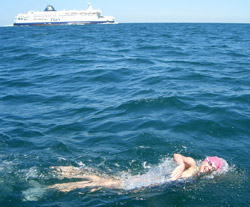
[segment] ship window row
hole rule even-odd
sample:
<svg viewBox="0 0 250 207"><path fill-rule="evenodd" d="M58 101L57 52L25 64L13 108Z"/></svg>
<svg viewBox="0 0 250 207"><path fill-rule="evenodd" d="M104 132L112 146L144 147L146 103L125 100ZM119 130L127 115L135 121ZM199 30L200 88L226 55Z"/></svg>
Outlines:
<svg viewBox="0 0 250 207"><path fill-rule="evenodd" d="M34 17L51 17L51 15L34 15Z"/></svg>
<svg viewBox="0 0 250 207"><path fill-rule="evenodd" d="M64 15L57 15L61 17L70 16L74 16L78 15L85 16L93 16L98 14L96 13L67 13ZM51 15L34 15L34 18L43 18L52 17ZM27 20L27 17L19 17L18 20Z"/></svg>
<svg viewBox="0 0 250 207"><path fill-rule="evenodd" d="M86 16L90 16L97 15L97 13L66 13L65 16L73 16L77 15ZM63 14L62 16L64 16Z"/></svg>
<svg viewBox="0 0 250 207"><path fill-rule="evenodd" d="M82 14L76 13L70 13L72 14L58 15L54 17L61 16L59 17L71 16L75 16L79 15L84 16L94 16L97 14L88 14L80 13ZM49 17L49 18L53 16L49 15L36 15L34 16L35 18L46 17L44 18L48 17Z"/></svg>
<svg viewBox="0 0 250 207"><path fill-rule="evenodd" d="M26 20L30 18L28 18L18 18L18 20Z"/></svg>

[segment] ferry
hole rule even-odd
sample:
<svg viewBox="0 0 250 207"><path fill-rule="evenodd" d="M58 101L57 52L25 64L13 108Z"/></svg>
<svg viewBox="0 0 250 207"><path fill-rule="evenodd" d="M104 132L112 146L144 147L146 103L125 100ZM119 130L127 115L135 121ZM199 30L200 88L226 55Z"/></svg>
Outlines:
<svg viewBox="0 0 250 207"><path fill-rule="evenodd" d="M68 10L56 11L54 7L52 5L48 5L45 9L44 11L30 11L26 13L19 13L16 17L15 21L14 22L14 26L28 26L51 25L74 25L97 24L112 24L116 23L114 17L112 16L102 16L102 14L101 10L95 10L93 9L91 4L87 1L88 6L88 10Z"/></svg>

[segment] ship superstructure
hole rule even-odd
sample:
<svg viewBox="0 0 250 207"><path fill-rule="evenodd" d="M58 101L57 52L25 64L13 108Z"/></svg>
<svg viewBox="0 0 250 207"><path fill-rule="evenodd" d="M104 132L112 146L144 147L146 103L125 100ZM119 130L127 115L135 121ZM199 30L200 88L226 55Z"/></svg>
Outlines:
<svg viewBox="0 0 250 207"><path fill-rule="evenodd" d="M24 26L47 25L65 25L88 24L100 24L111 23L109 24L116 23L115 18L112 16L102 16L102 14L101 10L94 10L89 2L87 2L88 4L88 9L86 10L68 10L56 11L54 7L52 5L48 5L45 9L44 11L30 11L26 13L19 13L16 17L15 21L14 22L14 26Z"/></svg>

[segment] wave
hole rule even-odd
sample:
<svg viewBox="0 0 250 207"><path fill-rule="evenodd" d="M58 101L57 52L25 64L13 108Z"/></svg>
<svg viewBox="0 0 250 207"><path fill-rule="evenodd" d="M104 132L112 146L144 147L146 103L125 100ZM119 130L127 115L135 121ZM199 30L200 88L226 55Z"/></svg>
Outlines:
<svg viewBox="0 0 250 207"><path fill-rule="evenodd" d="M182 108L186 106L185 102L181 100L182 99L176 96L171 96L169 97L163 97L149 98L145 98L134 100L129 101L125 103L124 103L117 107L118 110L125 110L128 112L136 111L141 110L149 110L147 109L154 110L158 110L171 107L176 108Z"/></svg>
<svg viewBox="0 0 250 207"><path fill-rule="evenodd" d="M199 206L199 198L206 199L208 194L211 200L224 200L218 205L225 206L232 201L232 205L243 205L248 198L249 181L241 180L242 185L228 184L219 178L224 179L224 174L216 175L214 180L201 178L202 183L194 183L194 187L179 189L169 183L163 172L169 173L174 165L168 158L159 161L164 155L168 156L173 153L187 153L198 160L201 154L211 153L223 157L237 167L225 174L229 177L233 177L235 182L241 178L241 170L245 172L245 177L249 177L248 163L249 151L249 56L249 25L209 24L120 24L107 27L105 25L48 27L23 27L1 28L0 37L1 45L0 74L0 190L6 195L3 200L10 206L22 205L22 196L28 198L32 191L24 191L42 187L29 181L33 180L43 185L52 184L58 181L51 177L43 177L43 170L51 165L76 165L80 161L102 173L124 178L134 180L134 184L129 183L128 189L151 188L156 182L174 190L174 196L165 192L162 197L174 205L184 193L190 205ZM70 206L69 199L77 206L82 200L77 197L65 196L65 205ZM48 201L42 200L41 205L56 205L57 198L48 196ZM105 205L98 200L85 196L98 205ZM104 203L108 202L107 192L102 191ZM241 198L238 186L245 190ZM210 195L209 191L218 191L218 195ZM219 182L218 188L208 183ZM154 201L159 200L161 206L164 201L155 197ZM202 205L213 206L209 201ZM223 196L219 189L225 189ZM132 200L128 205L136 205ZM160 179L155 174L161 174ZM150 176L156 181L149 180ZM81 205L88 206L88 202ZM142 181L135 180L141 177Z"/></svg>

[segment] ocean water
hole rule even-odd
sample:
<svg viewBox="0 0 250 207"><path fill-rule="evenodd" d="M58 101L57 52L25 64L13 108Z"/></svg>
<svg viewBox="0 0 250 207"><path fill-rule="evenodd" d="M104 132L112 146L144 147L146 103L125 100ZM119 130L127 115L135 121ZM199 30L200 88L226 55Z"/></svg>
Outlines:
<svg viewBox="0 0 250 207"><path fill-rule="evenodd" d="M60 26L34 27L0 27L0 192L0 206L16 207L33 206L90 207L123 206L127 207L196 206L249 206L250 198L250 55L250 24L120 24L114 25ZM50 166L74 166L107 177L113 177L126 180L127 188L121 190L103 189L92 192L90 188L78 189L67 193L46 189L48 185L76 181L71 179L61 179L51 172ZM192 156L199 164L207 156L219 156L229 164L221 173L203 176L185 181L169 182L168 176L175 166L172 157L174 153L181 153L186 156ZM134 178L143 178L138 182L134 182Z"/></svg>

